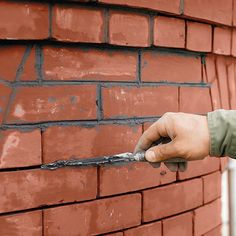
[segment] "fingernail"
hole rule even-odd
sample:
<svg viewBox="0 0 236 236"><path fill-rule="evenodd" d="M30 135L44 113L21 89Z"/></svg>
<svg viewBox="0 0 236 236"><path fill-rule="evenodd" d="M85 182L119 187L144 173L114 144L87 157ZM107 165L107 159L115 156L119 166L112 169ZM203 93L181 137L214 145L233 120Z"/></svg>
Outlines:
<svg viewBox="0 0 236 236"><path fill-rule="evenodd" d="M153 151L147 151L145 157L146 155L146 159L151 162L152 162L156 161L155 154Z"/></svg>

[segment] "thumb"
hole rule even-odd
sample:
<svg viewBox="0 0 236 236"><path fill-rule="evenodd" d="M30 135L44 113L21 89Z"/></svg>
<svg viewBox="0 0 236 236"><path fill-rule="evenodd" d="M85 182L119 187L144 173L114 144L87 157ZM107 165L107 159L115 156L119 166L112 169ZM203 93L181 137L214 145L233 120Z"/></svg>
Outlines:
<svg viewBox="0 0 236 236"><path fill-rule="evenodd" d="M162 144L152 147L146 151L145 156L146 159L150 162L159 162L172 158L180 156L179 154L179 150L177 147L177 143L174 141L172 141L166 144Z"/></svg>

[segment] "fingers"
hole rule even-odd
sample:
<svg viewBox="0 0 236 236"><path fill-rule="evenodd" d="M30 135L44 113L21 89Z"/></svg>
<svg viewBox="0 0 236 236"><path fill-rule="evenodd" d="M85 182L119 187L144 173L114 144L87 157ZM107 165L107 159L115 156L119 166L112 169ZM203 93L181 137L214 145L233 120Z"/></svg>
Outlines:
<svg viewBox="0 0 236 236"><path fill-rule="evenodd" d="M151 145L162 137L168 137L168 135L166 131L165 126L161 119L160 119L149 127L143 134L140 138L137 145L136 146L134 152L137 152L143 150L147 150Z"/></svg>
<svg viewBox="0 0 236 236"><path fill-rule="evenodd" d="M166 144L162 144L152 147L146 151L145 156L146 159L150 162L159 162L164 161L171 158L178 157L180 156L179 149L177 148L177 144L174 140Z"/></svg>

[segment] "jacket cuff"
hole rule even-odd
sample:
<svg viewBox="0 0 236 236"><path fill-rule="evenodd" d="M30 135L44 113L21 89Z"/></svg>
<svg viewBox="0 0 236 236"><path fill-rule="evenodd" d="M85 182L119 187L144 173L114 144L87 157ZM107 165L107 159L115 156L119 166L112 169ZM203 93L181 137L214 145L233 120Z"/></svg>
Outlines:
<svg viewBox="0 0 236 236"><path fill-rule="evenodd" d="M210 136L210 156L215 156L220 157L225 156L229 156L233 158L236 158L236 110L217 110L213 112L210 112L207 114L208 124Z"/></svg>

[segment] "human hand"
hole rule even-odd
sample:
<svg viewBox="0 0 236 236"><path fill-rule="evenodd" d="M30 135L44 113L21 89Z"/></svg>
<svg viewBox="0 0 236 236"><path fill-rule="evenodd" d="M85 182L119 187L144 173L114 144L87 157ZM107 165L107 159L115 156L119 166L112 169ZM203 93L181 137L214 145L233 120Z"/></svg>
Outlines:
<svg viewBox="0 0 236 236"><path fill-rule="evenodd" d="M150 162L158 162L177 157L183 158L188 161L195 160L203 159L209 155L210 149L210 138L207 120L205 116L196 115L184 113L166 113L156 122L151 125L143 134L139 140L135 148L135 152L139 151L146 150L145 158ZM151 147L150 146L162 137L169 137L171 140L171 142Z"/></svg>

